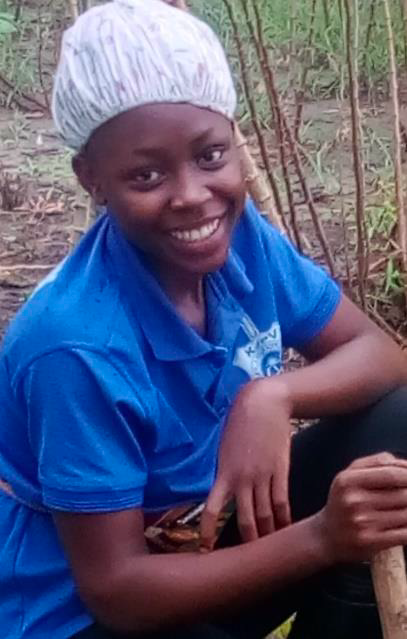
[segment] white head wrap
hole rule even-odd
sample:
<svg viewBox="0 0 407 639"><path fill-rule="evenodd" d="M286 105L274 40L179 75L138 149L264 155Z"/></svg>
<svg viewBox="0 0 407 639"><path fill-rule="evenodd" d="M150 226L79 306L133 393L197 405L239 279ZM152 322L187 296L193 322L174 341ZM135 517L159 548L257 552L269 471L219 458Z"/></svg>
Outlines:
<svg viewBox="0 0 407 639"><path fill-rule="evenodd" d="M230 71L222 46L209 26L185 12L172 7L159 0L115 0L106 4L92 8L81 16L64 34L61 56L55 79L52 106L55 125L64 142L77 151L86 143L94 130L113 117L134 107L154 103L186 103L211 109L232 119L236 106L236 96Z"/></svg>

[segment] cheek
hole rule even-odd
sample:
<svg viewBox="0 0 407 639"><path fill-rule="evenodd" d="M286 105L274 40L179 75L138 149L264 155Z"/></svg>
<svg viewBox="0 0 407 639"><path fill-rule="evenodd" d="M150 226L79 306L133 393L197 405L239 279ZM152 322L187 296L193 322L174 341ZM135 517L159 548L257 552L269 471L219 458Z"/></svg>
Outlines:
<svg viewBox="0 0 407 639"><path fill-rule="evenodd" d="M127 186L122 186L121 188L117 188L109 194L109 203L112 209L122 218L131 221L135 224L143 225L154 221L161 211L163 204L163 198L159 191L143 192L138 191Z"/></svg>
<svg viewBox="0 0 407 639"><path fill-rule="evenodd" d="M224 192L235 201L238 209L240 210L243 208L246 196L246 185L239 159L232 163L227 167L225 167L225 171L223 177L224 185L223 183Z"/></svg>

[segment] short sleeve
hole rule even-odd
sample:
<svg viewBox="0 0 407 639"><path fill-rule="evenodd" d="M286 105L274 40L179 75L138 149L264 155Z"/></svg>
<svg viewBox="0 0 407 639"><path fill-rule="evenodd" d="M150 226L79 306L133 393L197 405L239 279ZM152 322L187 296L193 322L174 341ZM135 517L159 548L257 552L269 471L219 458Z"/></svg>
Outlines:
<svg viewBox="0 0 407 639"><path fill-rule="evenodd" d="M142 449L143 423L144 416L142 406L126 380L105 355L90 351L79 350L61 350L41 357L31 365L24 379L24 385L30 444L38 465L38 479L42 488L44 505L51 509L75 512L107 512L137 507L142 504L147 471Z"/></svg>
<svg viewBox="0 0 407 639"><path fill-rule="evenodd" d="M274 289L276 307L282 333L282 339L285 347L300 347L308 342L318 335L333 317L339 303L341 295L340 288L326 272L309 259L299 254L289 241L265 220L261 218L259 222Z"/></svg>

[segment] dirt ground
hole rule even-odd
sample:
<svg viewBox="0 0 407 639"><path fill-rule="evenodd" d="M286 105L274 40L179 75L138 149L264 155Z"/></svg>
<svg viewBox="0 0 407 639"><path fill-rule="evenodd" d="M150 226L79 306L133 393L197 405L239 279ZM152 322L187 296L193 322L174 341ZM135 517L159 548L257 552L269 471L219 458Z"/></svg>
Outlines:
<svg viewBox="0 0 407 639"><path fill-rule="evenodd" d="M38 282L70 251L82 232L86 224L87 203L72 174L69 154L62 148L53 131L51 121L40 114L27 115L0 108L0 306L0 334L20 306L27 298Z"/></svg>
<svg viewBox="0 0 407 639"><path fill-rule="evenodd" d="M26 114L8 109L0 109L0 335L4 332L6 325L36 285L71 249L89 223L90 206L72 174L69 153L62 148L53 130L51 121L40 113ZM318 210L334 249L339 276L343 278L346 270L342 216L343 208L351 215L355 198L350 138L349 110L341 111L336 100L326 100L305 105L304 117L307 142L303 149L309 182ZM385 103L379 107L366 109L365 131L367 152L367 179L368 201L376 207L381 199L380 184L386 171L391 173L387 158L392 135L390 109ZM299 185L295 185L295 195L307 252L319 260L323 257L315 239ZM394 328L398 330L401 316L396 307L392 310L394 317ZM276 148L270 142L270 153L278 167Z"/></svg>

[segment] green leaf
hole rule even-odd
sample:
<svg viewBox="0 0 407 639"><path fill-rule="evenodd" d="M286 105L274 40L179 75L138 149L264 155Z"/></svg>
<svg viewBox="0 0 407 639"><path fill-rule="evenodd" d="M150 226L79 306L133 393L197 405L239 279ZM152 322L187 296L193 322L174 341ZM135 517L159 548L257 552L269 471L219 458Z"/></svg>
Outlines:
<svg viewBox="0 0 407 639"><path fill-rule="evenodd" d="M13 16L8 13L0 12L0 36L8 34L15 32L17 28L13 20Z"/></svg>

